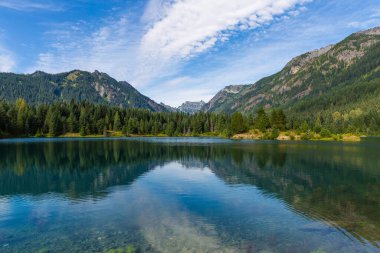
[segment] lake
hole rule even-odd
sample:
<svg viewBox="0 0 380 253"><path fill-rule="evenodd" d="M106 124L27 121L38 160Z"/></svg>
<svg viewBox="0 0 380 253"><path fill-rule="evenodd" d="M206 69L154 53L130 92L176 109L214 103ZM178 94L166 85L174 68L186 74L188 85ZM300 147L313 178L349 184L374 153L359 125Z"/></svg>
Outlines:
<svg viewBox="0 0 380 253"><path fill-rule="evenodd" d="M137 252L348 252L380 252L380 140L371 139L357 143L314 142L237 141L208 138L125 138L121 139L17 139L0 141L0 252L112 252L116 249L128 249Z"/></svg>

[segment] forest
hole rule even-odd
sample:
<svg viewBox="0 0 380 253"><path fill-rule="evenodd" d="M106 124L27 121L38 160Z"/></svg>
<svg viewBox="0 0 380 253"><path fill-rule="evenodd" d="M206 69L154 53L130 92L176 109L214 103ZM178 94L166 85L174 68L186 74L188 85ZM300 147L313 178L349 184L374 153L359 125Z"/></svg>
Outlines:
<svg viewBox="0 0 380 253"><path fill-rule="evenodd" d="M316 135L326 138L339 134L350 133L360 135L378 135L380 131L380 116L379 112L365 113L360 108L346 112L335 112L327 117L317 114L303 118L296 114L279 109L264 110L264 108L260 108L253 114L244 114L237 112L231 115L224 113L209 113L199 112L192 115L179 112L153 112L144 109L124 108L102 104L94 104L86 102L60 102L52 104L28 105L24 99L20 98L14 103L0 101L0 137L46 137L63 136L69 133L78 133L82 136L90 136L94 135L109 136L116 132L121 136L131 136L135 135L144 136L214 136L231 137L235 134L243 133L253 129L262 133L262 139L276 139L281 131L294 131L305 139L311 139Z"/></svg>

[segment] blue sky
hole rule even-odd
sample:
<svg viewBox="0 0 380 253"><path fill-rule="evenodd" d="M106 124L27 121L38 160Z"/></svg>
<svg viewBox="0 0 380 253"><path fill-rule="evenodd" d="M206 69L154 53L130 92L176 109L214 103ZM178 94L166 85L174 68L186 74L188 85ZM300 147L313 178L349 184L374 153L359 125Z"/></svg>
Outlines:
<svg viewBox="0 0 380 253"><path fill-rule="evenodd" d="M79 69L90 71L98 70L107 73L118 80L126 80L144 94L159 102L177 106L186 101L208 100L219 90L228 85L252 83L279 70L293 57L305 52L338 42L353 32L380 25L380 4L378 0L233 0L73 0L69 1L47 0L0 0L0 71L6 72L29 73L39 70L55 73Z"/></svg>

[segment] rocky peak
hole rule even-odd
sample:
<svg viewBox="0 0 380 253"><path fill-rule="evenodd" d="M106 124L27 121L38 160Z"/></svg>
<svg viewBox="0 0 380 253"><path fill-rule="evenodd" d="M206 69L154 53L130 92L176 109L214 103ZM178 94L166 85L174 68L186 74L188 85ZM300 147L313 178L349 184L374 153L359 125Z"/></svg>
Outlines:
<svg viewBox="0 0 380 253"><path fill-rule="evenodd" d="M178 108L179 111L192 114L197 112L201 110L202 108L206 103L203 101L195 102L187 101L180 106Z"/></svg>
<svg viewBox="0 0 380 253"><path fill-rule="evenodd" d="M245 85L229 85L231 86L227 86L221 91L227 92L225 93L230 93L234 94L238 93L245 87L247 86Z"/></svg>
<svg viewBox="0 0 380 253"><path fill-rule="evenodd" d="M380 25L379 27L375 27L364 31L358 32L357 34L374 35L380 35Z"/></svg>

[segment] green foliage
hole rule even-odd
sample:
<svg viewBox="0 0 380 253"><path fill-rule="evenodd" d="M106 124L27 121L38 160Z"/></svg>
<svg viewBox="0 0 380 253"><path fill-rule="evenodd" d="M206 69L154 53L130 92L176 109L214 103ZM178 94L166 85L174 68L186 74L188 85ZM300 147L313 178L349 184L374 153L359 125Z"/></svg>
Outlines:
<svg viewBox="0 0 380 253"><path fill-rule="evenodd" d="M173 136L175 132L175 126L174 122L171 122L166 125L165 133L169 136Z"/></svg>
<svg viewBox="0 0 380 253"><path fill-rule="evenodd" d="M301 126L300 129L302 132L307 132L309 130L309 126L307 122L305 121L304 121Z"/></svg>
<svg viewBox="0 0 380 253"><path fill-rule="evenodd" d="M44 135L41 129L38 129L35 135L35 137L40 137L38 138L43 137L44 137Z"/></svg>
<svg viewBox="0 0 380 253"><path fill-rule="evenodd" d="M321 121L319 116L318 115L315 121L314 127L314 131L317 133L320 133L322 129L322 126Z"/></svg>
<svg viewBox="0 0 380 253"><path fill-rule="evenodd" d="M232 115L231 124L231 131L234 133L241 133L245 131L246 130L244 124L243 115L241 113L237 112Z"/></svg>
<svg viewBox="0 0 380 253"><path fill-rule="evenodd" d="M262 132L266 131L266 129L270 128L270 123L269 118L266 113L264 109L265 108L259 108L258 112L257 110L257 115L255 119L254 120L254 127L262 131Z"/></svg>
<svg viewBox="0 0 380 253"><path fill-rule="evenodd" d="M306 133L301 134L301 140L309 140L314 138L314 134L310 131L309 130L305 132Z"/></svg>
<svg viewBox="0 0 380 253"><path fill-rule="evenodd" d="M222 135L230 137L233 133L231 125L232 117L226 114L219 114L197 113L193 115L177 112L152 112L148 110L132 108L124 109L103 104L94 104L86 102L78 102L72 101L69 103L61 102L53 104L41 105L29 105L20 102L21 100L16 103L11 103L0 101L0 130L1 136L24 136L28 135L42 137L45 133L49 136L57 136L69 133L80 133L81 136L92 135L102 135L108 131L121 131L125 135L137 134L144 135L154 135L165 134L169 136L178 136L201 135L206 134L215 136ZM248 121L246 116L239 114L235 123L235 128L240 131L244 131L244 122ZM22 117L17 115L22 112Z"/></svg>
<svg viewBox="0 0 380 253"><path fill-rule="evenodd" d="M111 249L106 252L108 253L135 253L136 251L135 247L131 246L130 244L129 246L125 248L121 247L115 249Z"/></svg>
<svg viewBox="0 0 380 253"><path fill-rule="evenodd" d="M122 127L122 125L120 119L119 112L116 112L114 118L114 123L113 127L114 131L120 131Z"/></svg>
<svg viewBox="0 0 380 253"><path fill-rule="evenodd" d="M56 136L60 133L59 124L59 114L58 116L57 111L54 107L50 107L47 113L45 121L45 125L47 126L49 135L52 136Z"/></svg>
<svg viewBox="0 0 380 253"><path fill-rule="evenodd" d="M327 138L331 137L331 133L328 129L324 128L322 128L322 130L320 132L321 137L323 138Z"/></svg>
<svg viewBox="0 0 380 253"><path fill-rule="evenodd" d="M272 140L274 140L278 138L280 133L280 130L278 129L274 129L271 131L270 138Z"/></svg>
<svg viewBox="0 0 380 253"><path fill-rule="evenodd" d="M270 119L265 110L261 107L255 115L245 115L237 112L232 115L221 113L217 114L200 112L192 115L179 112L153 112L142 109L124 109L107 105L95 104L84 102L72 102L68 103L62 102L49 105L28 105L21 100L12 104L0 100L0 137L25 136L57 136L69 133L78 133L82 136L91 135L102 135L110 131L122 132L123 135L156 135L179 136L194 136L205 135L231 137L237 133L242 133L251 128L257 129L266 134L264 138L275 139L283 129L295 130L297 134L303 133L302 139L314 138L311 131L320 128L321 137L345 133L364 134L368 133L379 134L380 118L379 111L371 110L369 115L359 108L353 109L347 112L334 112L328 117L321 116L316 119L311 118L303 121L299 125L300 120L294 116L288 117L283 110L273 108Z"/></svg>
<svg viewBox="0 0 380 253"><path fill-rule="evenodd" d="M272 128L278 129L283 131L284 130L286 129L287 121L284 111L281 109L273 109L271 115L270 123L271 123Z"/></svg>

